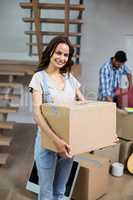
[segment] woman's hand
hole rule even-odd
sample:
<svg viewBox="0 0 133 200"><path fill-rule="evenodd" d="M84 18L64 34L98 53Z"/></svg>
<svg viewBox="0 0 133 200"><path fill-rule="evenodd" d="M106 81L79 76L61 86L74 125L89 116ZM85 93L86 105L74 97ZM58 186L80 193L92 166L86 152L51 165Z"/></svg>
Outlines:
<svg viewBox="0 0 133 200"><path fill-rule="evenodd" d="M69 145L61 139L59 138L54 141L54 145L55 145L57 150L59 153L60 154L65 158L72 158L71 152L71 148L70 145Z"/></svg>

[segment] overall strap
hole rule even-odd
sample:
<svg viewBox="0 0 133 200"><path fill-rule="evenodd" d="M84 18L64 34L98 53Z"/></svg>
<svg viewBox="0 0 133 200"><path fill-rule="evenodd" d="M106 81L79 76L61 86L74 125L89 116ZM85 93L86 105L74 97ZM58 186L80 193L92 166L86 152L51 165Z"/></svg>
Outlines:
<svg viewBox="0 0 133 200"><path fill-rule="evenodd" d="M70 74L69 79L70 85L71 85L74 90L75 88L75 86L74 81L72 76Z"/></svg>
<svg viewBox="0 0 133 200"><path fill-rule="evenodd" d="M47 82L48 84L48 79L47 75L45 71L40 71L40 74L42 78L42 84L41 85L43 93L43 103L54 103L50 92L48 86ZM51 109L53 113L57 113L57 109L56 106L51 106Z"/></svg>
<svg viewBox="0 0 133 200"><path fill-rule="evenodd" d="M41 85L43 93L43 104L44 102L47 103L52 103L53 102L52 97L49 91L48 84L47 85L48 80L47 73L46 75L45 71L41 71L39 72L42 79Z"/></svg>

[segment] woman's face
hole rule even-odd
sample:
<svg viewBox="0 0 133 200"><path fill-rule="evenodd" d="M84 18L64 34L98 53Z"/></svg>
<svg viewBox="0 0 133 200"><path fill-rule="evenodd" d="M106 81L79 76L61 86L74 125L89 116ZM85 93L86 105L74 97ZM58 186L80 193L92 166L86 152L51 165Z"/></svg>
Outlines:
<svg viewBox="0 0 133 200"><path fill-rule="evenodd" d="M61 44L58 44L50 60L50 64L53 64L51 65L57 68L61 68L67 63L69 56L69 47L68 45L64 43L59 43Z"/></svg>

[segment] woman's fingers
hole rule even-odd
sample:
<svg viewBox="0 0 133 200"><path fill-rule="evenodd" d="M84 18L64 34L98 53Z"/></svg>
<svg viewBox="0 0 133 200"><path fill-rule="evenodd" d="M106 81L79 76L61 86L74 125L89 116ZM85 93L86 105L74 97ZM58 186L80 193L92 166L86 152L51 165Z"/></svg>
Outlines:
<svg viewBox="0 0 133 200"><path fill-rule="evenodd" d="M66 150L66 154L68 158L72 158L71 150L72 152L70 145L69 146L66 142L65 146Z"/></svg>

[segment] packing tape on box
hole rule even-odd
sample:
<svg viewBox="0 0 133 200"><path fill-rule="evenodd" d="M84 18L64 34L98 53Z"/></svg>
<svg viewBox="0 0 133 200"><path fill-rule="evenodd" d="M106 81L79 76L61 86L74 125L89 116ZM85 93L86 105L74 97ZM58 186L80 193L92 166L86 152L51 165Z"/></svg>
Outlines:
<svg viewBox="0 0 133 200"><path fill-rule="evenodd" d="M56 106L51 106L51 109L52 113L57 114L58 114L58 110Z"/></svg>
<svg viewBox="0 0 133 200"><path fill-rule="evenodd" d="M101 167L102 165L100 162L100 161L87 157L83 156L75 156L74 160L80 163L80 161L84 161L88 163L89 164L93 164L97 166L97 167Z"/></svg>

